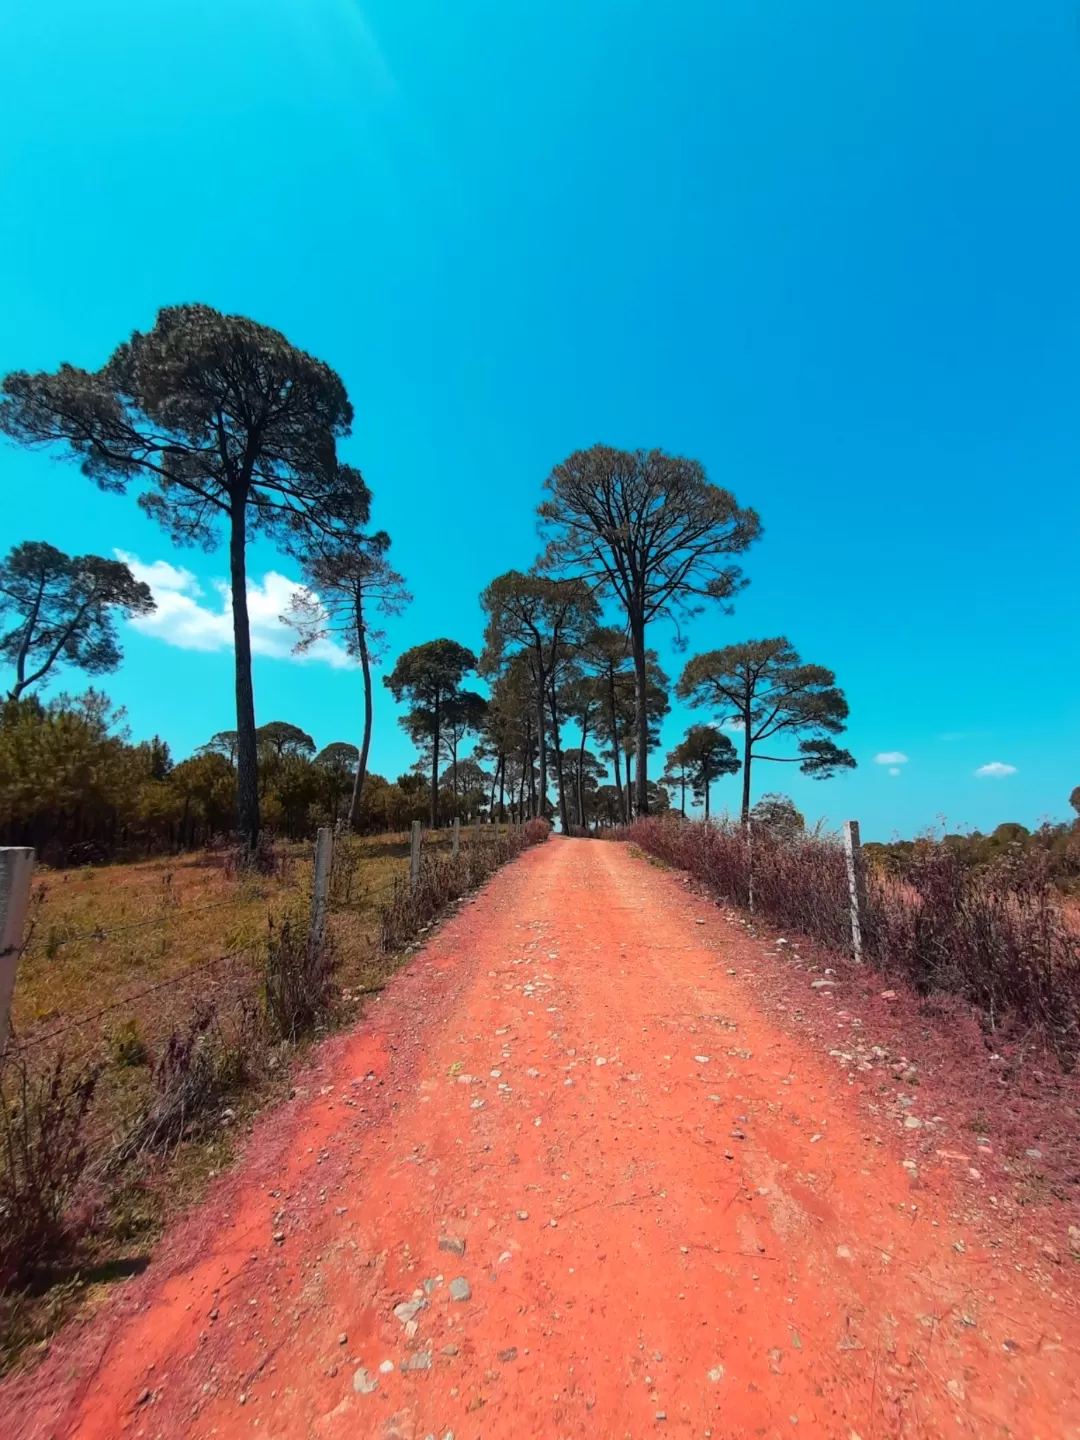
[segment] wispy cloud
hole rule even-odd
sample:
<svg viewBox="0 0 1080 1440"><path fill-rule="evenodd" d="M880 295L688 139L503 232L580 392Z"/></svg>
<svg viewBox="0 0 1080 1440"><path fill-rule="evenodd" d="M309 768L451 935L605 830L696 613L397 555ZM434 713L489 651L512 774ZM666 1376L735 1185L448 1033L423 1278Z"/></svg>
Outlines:
<svg viewBox="0 0 1080 1440"><path fill-rule="evenodd" d="M1017 773L1017 766L995 761L979 767L974 773L977 778L1003 778Z"/></svg>
<svg viewBox="0 0 1080 1440"><path fill-rule="evenodd" d="M902 752L896 751L879 752L875 757L875 764L892 767L889 773L900 773L894 768L908 763L908 756Z"/></svg>
<svg viewBox="0 0 1080 1440"><path fill-rule="evenodd" d="M889 767L888 774L891 776L899 776L902 772L900 767L896 766Z"/></svg>
<svg viewBox="0 0 1080 1440"><path fill-rule="evenodd" d="M151 614L128 622L137 630L177 648L211 652L233 648L230 586L223 580L216 579L211 583L217 599L208 598L193 572L161 560L146 564L133 555L118 550L113 552L130 567L134 575L150 587L158 608ZM319 641L301 656L292 654L297 635L279 619L294 594L304 587L273 570L265 573L261 584L249 579L247 594L252 653L301 663L320 662L336 668L349 668L353 663L342 648L330 641Z"/></svg>

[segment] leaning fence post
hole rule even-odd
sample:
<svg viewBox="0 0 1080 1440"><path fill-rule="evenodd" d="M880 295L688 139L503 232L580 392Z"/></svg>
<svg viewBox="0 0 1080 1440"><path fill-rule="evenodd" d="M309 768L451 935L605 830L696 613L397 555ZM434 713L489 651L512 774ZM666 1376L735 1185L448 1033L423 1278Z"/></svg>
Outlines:
<svg viewBox="0 0 1080 1440"><path fill-rule="evenodd" d="M309 938L309 952L313 960L317 958L322 948L325 932L328 893L333 851L333 830L329 827L320 827L317 833L314 868L313 897Z"/></svg>
<svg viewBox="0 0 1080 1440"><path fill-rule="evenodd" d="M452 823L452 858L456 861L459 855L460 833L460 817L455 816Z"/></svg>
<svg viewBox="0 0 1080 1440"><path fill-rule="evenodd" d="M23 933L30 895L35 857L34 849L18 847L0 847L0 1052L5 1047L9 1032L11 1003L13 994L16 966L23 943Z"/></svg>
<svg viewBox="0 0 1080 1440"><path fill-rule="evenodd" d="M858 963L862 962L862 942L861 909L862 889L860 829L858 821L848 820L843 825L845 855L849 895L853 959Z"/></svg>
<svg viewBox="0 0 1080 1440"><path fill-rule="evenodd" d="M421 824L420 820L413 820L411 830L410 861L410 891L416 891L419 877L421 845Z"/></svg>

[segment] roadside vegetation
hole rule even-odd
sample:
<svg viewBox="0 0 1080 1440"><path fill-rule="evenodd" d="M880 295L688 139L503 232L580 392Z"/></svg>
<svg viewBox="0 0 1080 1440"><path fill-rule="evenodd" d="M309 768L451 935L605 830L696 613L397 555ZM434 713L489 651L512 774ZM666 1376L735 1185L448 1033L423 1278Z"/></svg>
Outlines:
<svg viewBox="0 0 1080 1440"><path fill-rule="evenodd" d="M925 840L914 846L901 871L881 861L881 847L867 848L862 877L861 927L865 959L923 995L942 993L959 996L976 1009L988 1036L1054 1052L1064 1069L1072 1069L1080 1056L1080 932L1055 881L1052 849L1013 843L977 866L955 844ZM616 834L633 841L642 851L690 873L721 899L786 930L798 932L837 952L851 949L850 897L844 852L836 836L804 833L798 813L779 796L770 799L747 824L687 823L677 818L647 818ZM1080 859L1080 828L1071 830L1071 864Z"/></svg>
<svg viewBox="0 0 1080 1440"><path fill-rule="evenodd" d="M304 1045L355 1014L409 947L451 903L558 823L565 833L631 834L646 852L687 868L728 899L837 947L846 943L843 859L828 836L807 834L791 800L751 790L764 764L825 780L857 764L841 743L849 705L833 671L782 636L742 639L690 655L675 682L661 667L654 636L666 624L685 643L704 616L719 630L748 582L742 564L763 533L760 516L687 456L595 445L556 462L537 492L541 551L529 569L497 573L478 596L484 631L469 644L440 634L396 651L392 625L412 600L364 475L344 458L354 411L340 375L269 327L201 305L167 307L95 369L11 373L0 383L0 433L76 465L102 493L131 497L174 545L224 550L231 605L236 722L181 757L161 735L135 737L99 685L123 663L121 624L154 614L155 596L121 557L69 556L41 537L22 538L0 561L0 660L8 676L0 713L0 844L35 848L39 866L29 936L17 967L12 1038L0 1060L0 1348L8 1359L49 1332L91 1285L139 1267L166 1215L224 1163L247 1117L276 1094ZM937 847L870 847L868 944L875 963L924 990L949 989L980 1007L991 1027L1028 1024L1070 1065L1078 1054L1076 954L1050 883L1074 884L1078 865L1069 835L950 836ZM275 543L302 585L282 616L300 656L336 644L356 714L346 733L316 738L288 719L257 719L248 610L248 544L256 535ZM417 758L393 779L372 768L374 722L388 691ZM326 826L336 835L326 932L311 940L312 840ZM691 800L712 813L712 787L728 777L741 788L740 824L692 826L662 819ZM656 756L672 695L703 714L659 765ZM421 873L408 879L408 828L426 826Z"/></svg>

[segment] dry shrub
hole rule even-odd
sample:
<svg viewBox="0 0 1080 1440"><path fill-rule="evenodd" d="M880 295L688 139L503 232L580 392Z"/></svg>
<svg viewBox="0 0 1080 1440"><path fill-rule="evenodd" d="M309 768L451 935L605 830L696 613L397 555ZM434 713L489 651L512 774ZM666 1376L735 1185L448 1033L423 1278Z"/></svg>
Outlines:
<svg viewBox="0 0 1080 1440"><path fill-rule="evenodd" d="M47 1068L33 1075L24 1055L11 1048L0 1063L0 1289L25 1282L38 1268L67 1251L75 1237L67 1215L85 1166L87 1148L85 1124L101 1071L100 1064L71 1065L58 1053Z"/></svg>
<svg viewBox="0 0 1080 1440"><path fill-rule="evenodd" d="M306 912L285 916L277 924L270 918L265 977L265 997L269 1017L281 1038L292 1041L311 1031L331 1010L335 992L334 974L336 967L332 938L327 930L315 941L310 932L310 920Z"/></svg>
<svg viewBox="0 0 1080 1440"><path fill-rule="evenodd" d="M240 1089L250 1076L253 1060L261 1047L261 1028L255 1003L243 996L225 1016L209 1002L198 1005L183 1028L172 1031L151 1062L152 1092L148 1105L122 1141L114 1147L102 1161L102 1172L113 1172L137 1156L146 1153L167 1153L183 1140L195 1138L219 1120L224 1101Z"/></svg>
<svg viewBox="0 0 1080 1440"><path fill-rule="evenodd" d="M525 824L465 845L457 859L437 853L422 854L417 884L412 888L408 876L395 881L389 901L380 909L382 950L387 954L399 950L435 919L457 898L480 885L496 870L530 846L548 840L552 828L548 820L531 820Z"/></svg>
<svg viewBox="0 0 1080 1440"><path fill-rule="evenodd" d="M864 875L866 896L863 926L866 957L882 970L902 978L922 994L951 993L978 1007L989 1029L1007 1026L1038 1030L1066 1069L1080 1056L1080 933L1070 925L1043 854L1018 848L986 868L968 869L945 845L927 846L906 872L904 884L872 868ZM845 857L839 842L824 836L785 842L764 828L647 818L616 835L633 840L642 850L692 874L732 905L755 912L776 926L798 931L836 950L850 945L850 915Z"/></svg>

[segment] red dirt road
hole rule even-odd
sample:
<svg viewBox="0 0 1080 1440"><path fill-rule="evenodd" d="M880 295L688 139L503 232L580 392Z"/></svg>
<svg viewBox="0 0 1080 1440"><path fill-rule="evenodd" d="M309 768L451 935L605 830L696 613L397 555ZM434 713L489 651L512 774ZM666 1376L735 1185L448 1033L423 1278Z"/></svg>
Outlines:
<svg viewBox="0 0 1080 1440"><path fill-rule="evenodd" d="M858 1086L839 1083L835 1064L763 1017L740 978L762 949L679 882L616 845L554 839L502 872L412 960L356 1030L329 1043L293 1101L259 1124L243 1162L161 1249L151 1269L35 1371L0 1388L0 1433L23 1437L379 1437L383 1440L557 1440L578 1437L819 1435L855 1440L954 1434L1048 1440L1080 1434L1071 1270L1058 1268L1054 1291L979 1233L952 1220L948 1177L914 1183L902 1166L900 1144L874 1142Z"/></svg>

